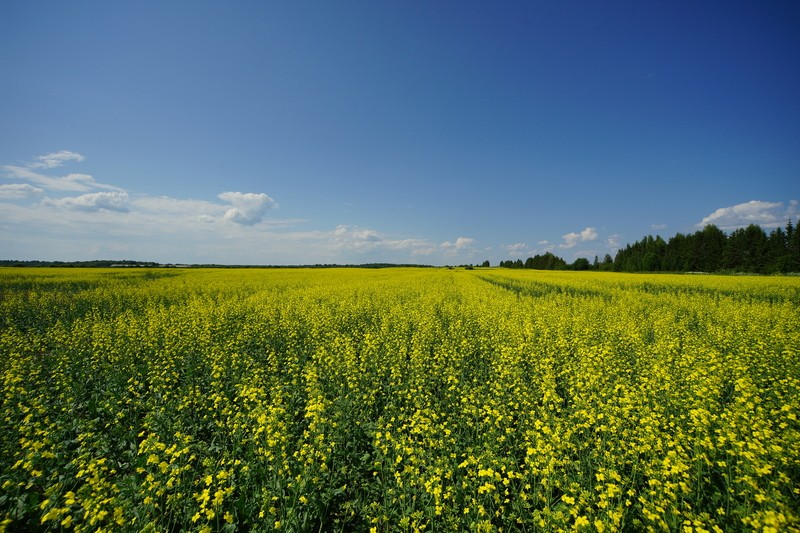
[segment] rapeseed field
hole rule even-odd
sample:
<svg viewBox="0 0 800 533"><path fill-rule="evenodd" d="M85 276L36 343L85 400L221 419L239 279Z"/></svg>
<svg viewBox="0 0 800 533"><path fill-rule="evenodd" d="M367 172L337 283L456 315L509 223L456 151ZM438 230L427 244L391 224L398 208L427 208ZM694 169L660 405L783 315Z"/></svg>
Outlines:
<svg viewBox="0 0 800 533"><path fill-rule="evenodd" d="M727 277L498 270L394 269L257 270L5 269L0 270L0 530L149 531L683 531L800 531L800 279L787 277Z"/></svg>

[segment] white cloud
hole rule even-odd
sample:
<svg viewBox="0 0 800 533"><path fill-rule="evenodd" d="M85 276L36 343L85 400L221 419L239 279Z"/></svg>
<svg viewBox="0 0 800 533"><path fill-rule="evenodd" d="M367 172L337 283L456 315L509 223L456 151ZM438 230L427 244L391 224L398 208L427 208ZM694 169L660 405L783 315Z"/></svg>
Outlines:
<svg viewBox="0 0 800 533"><path fill-rule="evenodd" d="M227 208L226 205L203 200L181 199L163 196L152 196L142 195L134 197L131 201L132 209L149 217L191 220L201 220L207 222L215 221L222 218Z"/></svg>
<svg viewBox="0 0 800 533"><path fill-rule="evenodd" d="M596 240L598 236L595 227L587 227L579 233L573 232L563 235L564 242L558 247L567 249L575 247L578 243Z"/></svg>
<svg viewBox="0 0 800 533"><path fill-rule="evenodd" d="M330 234L331 241L338 246L354 249L373 248L383 241L382 237L374 230L345 225L339 225Z"/></svg>
<svg viewBox="0 0 800 533"><path fill-rule="evenodd" d="M441 246L446 249L455 249L459 250L470 246L475 240L471 238L465 237L458 237L454 243L448 242L450 241L445 241Z"/></svg>
<svg viewBox="0 0 800 533"><path fill-rule="evenodd" d="M232 208L229 204L191 199L181 199L163 196L158 197L145 195L132 196L130 205L131 213L141 217L144 224L147 220L158 221L169 221L166 225L171 230L179 227L183 231L193 231L199 228L205 228L201 231L208 232L216 223L219 231L228 236L236 235L237 229L251 231L262 231L269 227L290 226L307 221L300 219L262 219L258 224L228 223L237 221L226 217Z"/></svg>
<svg viewBox="0 0 800 533"><path fill-rule="evenodd" d="M61 178L57 178L64 188L70 190L75 190L97 188L115 188L113 187L97 183L91 175L78 173L71 173Z"/></svg>
<svg viewBox="0 0 800 533"><path fill-rule="evenodd" d="M618 234L612 234L607 238L606 243L609 248L616 249L620 247L620 244L622 236Z"/></svg>
<svg viewBox="0 0 800 533"><path fill-rule="evenodd" d="M82 162L85 158L81 154L65 150L60 151L36 157L36 162L27 165L31 168L43 168L47 169L54 168L61 166L67 162L72 161Z"/></svg>
<svg viewBox="0 0 800 533"><path fill-rule="evenodd" d="M224 215L224 219L240 224L250 226L254 225L262 221L267 210L278 207L278 204L270 197L263 193L222 192L218 196L220 199L231 204L233 206L226 211Z"/></svg>
<svg viewBox="0 0 800 533"><path fill-rule="evenodd" d="M790 201L789 208L784 208L783 202L769 202L753 200L747 202L728 207L720 208L704 218L696 226L700 228L712 223L723 230L732 230L754 224L769 228L781 226L796 213L798 203L794 200Z"/></svg>
<svg viewBox="0 0 800 533"><path fill-rule="evenodd" d="M445 256L452 257L464 253L470 254L476 251L472 245L475 241L475 239L467 237L459 237L453 242L446 241L440 245L443 251Z"/></svg>
<svg viewBox="0 0 800 533"><path fill-rule="evenodd" d="M90 175L81 173L70 173L65 176L55 176L44 174L39 170L49 170L62 166L67 162L72 161L81 162L86 158L78 153L65 150L36 157L34 162L25 163L20 166L12 165L1 166L7 177L28 181L48 191L59 192L89 192L95 190L105 190L125 192L123 189L98 182Z"/></svg>
<svg viewBox="0 0 800 533"><path fill-rule="evenodd" d="M30 198L43 194L44 190L32 186L28 184L5 184L0 186L0 200L16 200Z"/></svg>
<svg viewBox="0 0 800 533"><path fill-rule="evenodd" d="M665 229L668 227L667 224L651 224L650 228L656 231Z"/></svg>
<svg viewBox="0 0 800 533"><path fill-rule="evenodd" d="M353 251L358 252L370 251L380 254L387 252L410 252L411 256L424 255L429 255L435 251L428 241L420 239L409 238L403 239L392 239L373 229L347 225L338 225L335 229L327 234L329 243L334 250L341 252Z"/></svg>
<svg viewBox="0 0 800 533"><path fill-rule="evenodd" d="M71 173L62 177L58 177L48 176L34 171L29 168L16 166L2 166L3 170L11 177L17 179L24 179L51 191L78 192L89 191L93 189L100 189L122 191L122 189L112 186L96 182L92 176L87 174Z"/></svg>
<svg viewBox="0 0 800 533"><path fill-rule="evenodd" d="M98 192L96 193L89 193L75 197L68 197L57 199L48 198L43 201L43 204L70 210L87 211L85 212L101 211L128 212L128 194L124 192Z"/></svg>
<svg viewBox="0 0 800 533"><path fill-rule="evenodd" d="M503 249L510 255L514 257L520 257L526 255L530 255L534 252L526 243L518 242L518 243L503 245L500 247Z"/></svg>

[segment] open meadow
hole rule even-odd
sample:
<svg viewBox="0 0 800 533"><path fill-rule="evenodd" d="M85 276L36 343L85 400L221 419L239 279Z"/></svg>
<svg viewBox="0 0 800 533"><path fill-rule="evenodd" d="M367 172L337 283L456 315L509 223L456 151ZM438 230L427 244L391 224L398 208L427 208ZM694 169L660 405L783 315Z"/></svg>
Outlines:
<svg viewBox="0 0 800 533"><path fill-rule="evenodd" d="M739 277L455 269L6 269L0 270L0 404L0 531L73 529L77 531L673 531L800 531L800 277Z"/></svg>

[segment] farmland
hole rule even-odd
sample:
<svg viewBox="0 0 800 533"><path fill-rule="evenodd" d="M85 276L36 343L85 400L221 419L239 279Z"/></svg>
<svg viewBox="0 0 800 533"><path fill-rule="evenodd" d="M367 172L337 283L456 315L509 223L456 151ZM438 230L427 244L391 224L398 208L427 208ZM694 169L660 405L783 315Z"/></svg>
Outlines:
<svg viewBox="0 0 800 533"><path fill-rule="evenodd" d="M0 274L0 403L0 530L45 529L160 531L454 531L637 531L800 531L800 278L783 277L731 277L494 270L397 269L361 270L1 269Z"/></svg>

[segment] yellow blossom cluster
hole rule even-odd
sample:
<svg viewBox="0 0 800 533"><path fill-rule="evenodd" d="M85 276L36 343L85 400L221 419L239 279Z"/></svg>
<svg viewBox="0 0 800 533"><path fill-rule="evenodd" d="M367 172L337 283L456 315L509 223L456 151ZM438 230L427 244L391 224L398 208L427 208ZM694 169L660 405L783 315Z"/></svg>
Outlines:
<svg viewBox="0 0 800 533"><path fill-rule="evenodd" d="M41 530L110 531L619 531L800 531L800 278L788 277L741 277L521 271L498 269L21 269L0 269L0 531Z"/></svg>

